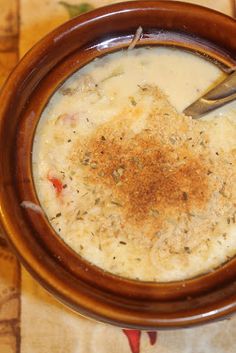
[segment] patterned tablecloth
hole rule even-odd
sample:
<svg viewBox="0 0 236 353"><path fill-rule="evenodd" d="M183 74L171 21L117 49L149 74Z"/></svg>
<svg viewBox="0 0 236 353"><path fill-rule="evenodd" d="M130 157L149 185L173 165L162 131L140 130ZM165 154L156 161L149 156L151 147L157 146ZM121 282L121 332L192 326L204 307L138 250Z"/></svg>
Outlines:
<svg viewBox="0 0 236 353"><path fill-rule="evenodd" d="M193 329L152 333L133 331L127 337L127 333L118 328L88 320L79 316L63 306L41 288L19 264L8 248L4 240L0 236L0 353L118 353L155 353L236 353L236 317L224 321ZM48 32L71 17L99 6L107 5L111 0L89 0L85 2L78 0L0 0L0 84L2 84L7 76L19 59L35 42ZM234 0L193 0L188 2L204 5L234 16L236 5Z"/></svg>

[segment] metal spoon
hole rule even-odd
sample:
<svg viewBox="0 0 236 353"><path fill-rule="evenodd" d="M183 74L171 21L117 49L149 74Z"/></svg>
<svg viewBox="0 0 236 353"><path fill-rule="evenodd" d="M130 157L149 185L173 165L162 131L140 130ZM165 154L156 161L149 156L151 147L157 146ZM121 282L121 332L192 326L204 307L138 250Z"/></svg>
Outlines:
<svg viewBox="0 0 236 353"><path fill-rule="evenodd" d="M227 103L232 102L230 101L236 100L236 71L231 74L219 84L203 96L187 107L184 111L185 115L191 116L195 119L199 118L203 115L222 106Z"/></svg>

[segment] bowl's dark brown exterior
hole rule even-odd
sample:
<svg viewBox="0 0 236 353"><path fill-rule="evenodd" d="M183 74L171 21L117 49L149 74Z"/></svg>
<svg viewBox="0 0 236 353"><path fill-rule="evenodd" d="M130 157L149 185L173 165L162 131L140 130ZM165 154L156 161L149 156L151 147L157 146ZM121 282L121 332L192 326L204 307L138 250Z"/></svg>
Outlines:
<svg viewBox="0 0 236 353"><path fill-rule="evenodd" d="M145 1L118 4L99 9L69 21L44 38L27 54L13 72L1 93L0 103L0 218L3 230L9 242L20 260L41 284L62 301L78 312L96 319L121 326L144 329L163 328L175 328L200 324L227 316L236 310L236 260L234 259L216 271L192 280L166 284L145 283L117 277L102 271L86 262L65 245L51 228L45 216L28 209L23 209L20 205L24 199L38 204L32 179L31 156L33 138L38 119L50 96L67 76L94 58L121 48L127 47L137 28L142 25L143 36L138 45L161 43L159 44L174 45L193 50L217 60L223 68L236 65L236 22L227 16L196 6L166 1Z"/></svg>

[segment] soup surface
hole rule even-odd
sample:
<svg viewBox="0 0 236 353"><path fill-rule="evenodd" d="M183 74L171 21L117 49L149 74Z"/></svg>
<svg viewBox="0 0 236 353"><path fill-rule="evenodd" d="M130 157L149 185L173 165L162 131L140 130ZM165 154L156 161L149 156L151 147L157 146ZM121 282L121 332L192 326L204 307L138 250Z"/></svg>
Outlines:
<svg viewBox="0 0 236 353"><path fill-rule="evenodd" d="M183 109L200 96L220 79L223 74L215 65L193 54L172 48L154 47L121 51L96 60L74 74L54 94L43 113L36 132L33 153L33 170L36 189L41 205L51 224L63 240L85 259L105 270L121 276L146 281L169 281L186 279L211 271L227 261L236 254L236 144L236 103L231 104L199 120L194 120L181 113Z"/></svg>

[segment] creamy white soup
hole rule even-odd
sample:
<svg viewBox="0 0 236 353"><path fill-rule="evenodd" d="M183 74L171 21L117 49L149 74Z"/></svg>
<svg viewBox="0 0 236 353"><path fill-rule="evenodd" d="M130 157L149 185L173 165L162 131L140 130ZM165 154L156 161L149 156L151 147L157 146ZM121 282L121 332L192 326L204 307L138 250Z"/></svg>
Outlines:
<svg viewBox="0 0 236 353"><path fill-rule="evenodd" d="M74 74L60 87L50 100L42 115L36 132L33 151L33 170L36 189L41 205L51 224L58 234L71 248L88 261L104 270L120 276L146 281L164 282L187 279L213 270L233 257L236 252L236 192L235 188L236 172L236 103L231 104L196 121L182 113L183 109L204 93L224 75L217 66L193 54L181 50L159 47L119 51L96 60Z"/></svg>

